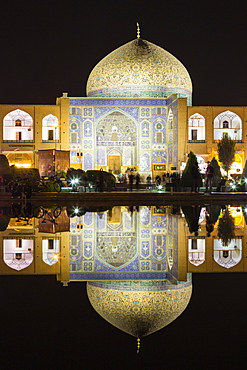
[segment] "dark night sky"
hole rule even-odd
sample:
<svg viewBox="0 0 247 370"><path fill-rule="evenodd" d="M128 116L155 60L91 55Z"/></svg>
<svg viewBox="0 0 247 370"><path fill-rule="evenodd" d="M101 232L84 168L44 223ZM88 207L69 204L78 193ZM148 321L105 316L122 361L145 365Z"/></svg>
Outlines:
<svg viewBox="0 0 247 370"><path fill-rule="evenodd" d="M34 1L27 0L19 1L0 1L0 43L1 47L0 72L0 102L15 104L53 104L63 91L68 91L70 96L85 96L85 87L88 76L93 67L108 53L136 37L136 22L141 23L141 37L167 49L184 64L190 73L194 87L194 105L244 105L246 101L244 92L247 84L246 70L247 60L246 37L247 29L246 15L241 1L214 1L142 1L136 0L94 1L77 0L67 1Z"/></svg>
<svg viewBox="0 0 247 370"><path fill-rule="evenodd" d="M246 34L247 22L243 1L142 1L136 0L94 1L75 0L67 1L21 1L1 0L0 5L0 104L54 104L56 98L64 91L68 91L70 96L85 96L85 87L88 75L95 64L111 51L136 37L136 22L140 22L142 38L161 46L178 58L187 67L192 79L194 88L193 105L246 105L245 88L247 84L246 66L247 62ZM122 363L129 369L229 369L245 369L241 362L246 360L246 346L245 342L247 301L246 294L247 277L243 274L209 274L194 276L194 292L187 310L172 324L165 329L142 340L141 355L135 355L135 339L109 325L94 312L86 298L84 283L72 283L67 288L56 282L54 277L0 277L1 300L0 309L0 365L2 369L77 369L120 369Z"/></svg>

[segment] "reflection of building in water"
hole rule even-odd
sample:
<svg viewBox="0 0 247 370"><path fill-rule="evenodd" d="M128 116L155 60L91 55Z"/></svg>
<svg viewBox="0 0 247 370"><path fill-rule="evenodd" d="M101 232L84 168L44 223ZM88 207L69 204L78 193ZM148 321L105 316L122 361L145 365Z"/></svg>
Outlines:
<svg viewBox="0 0 247 370"><path fill-rule="evenodd" d="M11 219L8 229L2 233L3 257L0 266L1 274L55 274L61 282L93 280L87 286L88 297L94 309L104 318L118 328L138 338L148 335L161 329L176 319L188 305L192 290L191 275L185 272L184 281L178 283L178 216L170 214L170 208L151 207L130 207L115 207L107 212L87 212L82 216L72 218L70 223L71 237L66 231L52 234L49 226L47 230L41 220L33 220L20 225L19 220ZM67 216L64 210L57 220L60 225L64 225ZM70 261L69 258L69 244L70 246Z"/></svg>
<svg viewBox="0 0 247 370"><path fill-rule="evenodd" d="M134 209L132 213L127 207L115 207L107 213L99 213L87 212L84 216L71 218L71 235L70 260L71 280L124 279L168 279L175 282L178 278L178 273L177 269L178 263L178 255L177 251L178 241L178 216L169 214L169 208L149 207L139 207L138 212ZM83 228L78 228L78 224L83 224ZM186 278L186 274L182 278Z"/></svg>
<svg viewBox="0 0 247 370"><path fill-rule="evenodd" d="M54 224L51 222L41 224L42 221L34 218L28 220L15 218L10 218L9 224L7 229L0 233L0 244L2 251L0 262L0 271L2 275L14 275L18 274L29 275L56 275L58 280L67 282L69 279L68 262L69 250L69 220L65 208L56 220L55 228L59 232L51 233L50 228L54 229ZM49 225L46 231L43 227L43 225Z"/></svg>
<svg viewBox="0 0 247 370"><path fill-rule="evenodd" d="M138 338L151 334L161 329L176 319L188 305L192 291L191 276L185 273L184 282L178 283L178 216L169 214L170 208L151 207L139 207L138 212L131 212L125 207L114 207L112 211L104 214L90 214L82 216L84 228L78 232L75 219L73 226L75 233L81 234L81 244L77 244L77 254L73 245L71 248L71 281L80 279L95 280L87 283L87 291L90 302L95 310L107 321L121 330Z"/></svg>
<svg viewBox="0 0 247 370"><path fill-rule="evenodd" d="M90 302L95 310L106 320L121 330L138 338L143 337L163 328L173 321L184 311L188 304L191 296L192 290L191 277L189 276L186 282L173 285L167 281L159 280L118 281L90 282L87 283L87 291Z"/></svg>
<svg viewBox="0 0 247 370"><path fill-rule="evenodd" d="M203 207L201 211L201 216L199 222L199 232L197 237L191 235L185 221L184 228L184 232L185 238L189 241L187 242L188 254L188 272L225 272L227 268L234 272L242 272L246 271L244 257L246 253L245 241L246 237L246 224L241 207L229 207L230 213L234 220L235 228L235 237L229 242L227 246L224 246L221 239L219 239L218 232L218 221L215 222L213 231L211 232L211 236L207 236L207 219L206 221L207 208ZM219 207L218 214L219 212L219 217L222 217L222 211L219 206L212 206L215 212L216 207Z"/></svg>
<svg viewBox="0 0 247 370"><path fill-rule="evenodd" d="M8 228L1 233L1 246L3 250L3 259L1 263L1 273L11 274L13 270L25 273L54 273L50 270L46 271L45 265L57 267L61 261L57 256L65 251L63 263L63 273L67 276L66 281L110 280L117 279L129 280L152 279L167 279L171 282L185 281L187 272L217 272L229 270L234 271L245 271L244 255L246 255L245 238L246 223L241 208L237 207L228 208L235 221L235 236L228 245L224 246L218 236L218 216L222 217L222 211L219 205L212 207L217 215L213 217L213 229L208 237L207 218L208 208L202 206L198 220L198 235L189 231L188 220L181 214L172 214L171 207L146 207L142 206L137 208L133 207L114 207L106 212L91 212L89 208L82 216L74 217L69 219L64 209L54 224L48 217L45 223L42 219L21 219L2 216L1 220L8 222Z"/></svg>
<svg viewBox="0 0 247 370"><path fill-rule="evenodd" d="M228 207L235 222L235 236L227 246L223 246L222 242L218 237L218 216L222 217L223 213L221 207L200 207L200 213L186 211L188 215L198 215L198 237L189 232L188 221L182 214L169 207L142 207L114 207L108 211L93 212L89 209L80 216L69 219L64 209L57 219L59 232L52 233L53 225L49 226L40 219L24 220L10 219L8 228L1 233L2 258L0 262L0 272L5 275L18 274L34 275L45 274L54 275L66 285L68 281L88 281L87 286L89 300L96 311L105 319L120 329L139 338L163 328L181 314L188 304L191 294L191 272L213 272L246 271L244 256L246 256L245 237L246 222L240 208ZM207 225L210 219L214 226L209 237ZM70 234L66 231L70 222Z"/></svg>

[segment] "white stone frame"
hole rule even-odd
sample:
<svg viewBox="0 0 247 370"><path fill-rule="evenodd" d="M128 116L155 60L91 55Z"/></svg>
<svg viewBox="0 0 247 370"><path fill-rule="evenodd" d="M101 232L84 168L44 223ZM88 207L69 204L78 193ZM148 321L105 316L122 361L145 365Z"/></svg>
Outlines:
<svg viewBox="0 0 247 370"><path fill-rule="evenodd" d="M205 118L201 115L199 113L195 113L189 117L188 124L188 140L191 141L200 141L205 140ZM197 131L197 138L195 139L192 138L192 131L195 130Z"/></svg>
<svg viewBox="0 0 247 370"><path fill-rule="evenodd" d="M43 238L42 241L42 259L46 264L50 265L50 266L55 264L59 261L60 251L60 239L56 238ZM53 247L51 250L49 247L49 240L52 240L53 242Z"/></svg>
<svg viewBox="0 0 247 370"><path fill-rule="evenodd" d="M235 113L228 110L219 114L214 120L214 140L221 140L224 134L226 134L233 140L241 141L242 139L242 121L240 117ZM224 122L228 122L228 129L226 126L224 129Z"/></svg>
<svg viewBox="0 0 247 370"><path fill-rule="evenodd" d="M189 238L188 241L188 259L190 263L196 266L198 266L204 263L205 261L205 239L195 238ZM196 243L196 248L192 248L192 243Z"/></svg>
<svg viewBox="0 0 247 370"><path fill-rule="evenodd" d="M42 140L45 141L59 141L60 134L59 127L59 122L57 117L51 114L49 114L42 119ZM52 131L53 133L53 138L51 139L49 139L49 131Z"/></svg>
<svg viewBox="0 0 247 370"><path fill-rule="evenodd" d="M168 130L172 130L173 128L173 113L171 109L170 108L168 115L167 122L167 126Z"/></svg>
<svg viewBox="0 0 247 370"><path fill-rule="evenodd" d="M242 257L242 238L239 238L231 240L231 241L226 248L222 245L222 241L219 239L214 239L214 261L219 265L223 267L228 269L236 265L241 261ZM224 252L228 252L228 256L224 258Z"/></svg>
<svg viewBox="0 0 247 370"><path fill-rule="evenodd" d="M21 239L21 247L17 247L18 241L19 239L4 239L3 242L3 259L6 265L10 267L12 269L19 271L24 269L28 267L33 261L33 256L34 240L32 239ZM21 254L20 258L17 258L17 254Z"/></svg>
<svg viewBox="0 0 247 370"><path fill-rule="evenodd" d="M3 122L3 140L8 141L33 141L33 120L31 116L26 112L22 110L18 109L17 109L10 112L4 117ZM21 124L19 124L19 121L21 121ZM18 120L18 125L17 123Z"/></svg>

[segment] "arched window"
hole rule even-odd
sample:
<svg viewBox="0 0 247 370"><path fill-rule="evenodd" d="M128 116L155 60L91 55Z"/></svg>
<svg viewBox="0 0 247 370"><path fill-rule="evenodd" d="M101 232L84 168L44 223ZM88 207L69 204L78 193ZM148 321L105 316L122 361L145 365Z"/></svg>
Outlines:
<svg viewBox="0 0 247 370"><path fill-rule="evenodd" d="M6 154L6 156L8 159L10 167L11 165L15 165L17 167L21 167L28 168L32 167L33 163L34 163L33 154L32 152L22 152L18 150L12 152L10 152Z"/></svg>
<svg viewBox="0 0 247 370"><path fill-rule="evenodd" d="M150 155L147 153L145 153L141 155L140 160L140 171L150 171L151 169L151 162Z"/></svg>
<svg viewBox="0 0 247 370"><path fill-rule="evenodd" d="M31 116L26 112L19 109L16 109L5 116L3 120L3 140L8 141L32 141L33 139L33 120Z"/></svg>
<svg viewBox="0 0 247 370"><path fill-rule="evenodd" d="M240 117L236 114L235 113L228 110L224 112L223 112L217 116L214 120L214 140L221 140L223 136L227 136L231 138L232 140L236 140L241 141L242 139L242 121Z"/></svg>
<svg viewBox="0 0 247 370"><path fill-rule="evenodd" d="M168 129L173 129L173 115L172 110L170 110L168 116Z"/></svg>
<svg viewBox="0 0 247 370"><path fill-rule="evenodd" d="M197 113L196 113L189 117L188 126L188 140L191 141L204 141L205 139L205 118L201 115Z"/></svg>
<svg viewBox="0 0 247 370"><path fill-rule="evenodd" d="M26 268L27 267L32 263L33 259L33 239L23 239L19 238L21 239L4 239L3 244L3 258L6 265L15 270L19 271Z"/></svg>
<svg viewBox="0 0 247 370"><path fill-rule="evenodd" d="M205 239L193 238L189 238L188 241L188 258L190 263L196 266L198 266L202 264L205 260Z"/></svg>
<svg viewBox="0 0 247 370"><path fill-rule="evenodd" d="M96 134L98 145L101 142L110 141L114 142L118 141L122 142L122 141L136 142L137 131L135 122L123 113L116 111L114 111L99 121L96 128ZM113 144L112 146L118 146Z"/></svg>
<svg viewBox="0 0 247 370"><path fill-rule="evenodd" d="M55 116L51 114L50 114L43 118L42 123L42 140L44 141L51 140L59 140L59 131L58 118Z"/></svg>
<svg viewBox="0 0 247 370"><path fill-rule="evenodd" d="M219 239L214 239L214 261L221 266L225 268L230 268L236 265L241 261L242 257L242 238L239 238L232 240L226 247L222 245L222 241Z"/></svg>
<svg viewBox="0 0 247 370"><path fill-rule="evenodd" d="M58 239L48 238L46 239L42 239L42 258L45 263L51 266L51 265L55 264L59 261L60 245L60 240Z"/></svg>
<svg viewBox="0 0 247 370"><path fill-rule="evenodd" d="M71 143L72 144L76 144L78 141L78 136L76 132L72 132L71 135L71 141L70 139Z"/></svg>
<svg viewBox="0 0 247 370"><path fill-rule="evenodd" d="M94 169L93 168L93 157L91 153L85 153L84 158L83 156L84 168L85 171L90 170Z"/></svg>
<svg viewBox="0 0 247 370"><path fill-rule="evenodd" d="M174 261L173 254L173 246L168 246L167 253L167 260L170 271L171 270L173 266Z"/></svg>
<svg viewBox="0 0 247 370"><path fill-rule="evenodd" d="M162 143L163 141L163 136L162 132L157 132L156 135L156 143Z"/></svg>

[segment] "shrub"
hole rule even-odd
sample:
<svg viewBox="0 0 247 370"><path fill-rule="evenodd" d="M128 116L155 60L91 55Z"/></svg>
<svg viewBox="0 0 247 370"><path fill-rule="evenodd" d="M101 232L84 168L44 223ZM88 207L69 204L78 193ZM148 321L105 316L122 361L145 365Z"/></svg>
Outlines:
<svg viewBox="0 0 247 370"><path fill-rule="evenodd" d="M188 156L188 160L185 168L182 175L181 184L184 187L191 187L192 185L192 178L191 171L192 167L196 162L198 165L197 159L194 153L191 151ZM202 184L201 178L199 186L203 185Z"/></svg>

